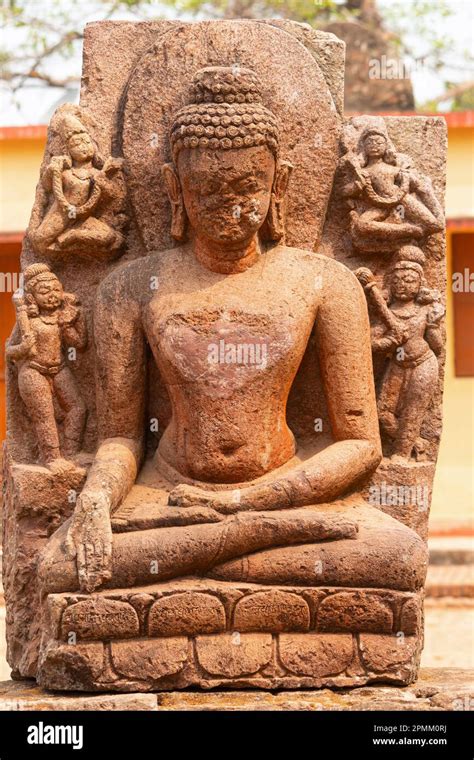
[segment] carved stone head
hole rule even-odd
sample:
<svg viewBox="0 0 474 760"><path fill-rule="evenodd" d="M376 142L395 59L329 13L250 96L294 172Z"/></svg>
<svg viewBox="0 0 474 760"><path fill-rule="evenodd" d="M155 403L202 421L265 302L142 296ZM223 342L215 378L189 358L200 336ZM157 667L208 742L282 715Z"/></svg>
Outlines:
<svg viewBox="0 0 474 760"><path fill-rule="evenodd" d="M35 316L41 312L52 312L59 308L64 302L64 292L61 284L58 278L51 270L48 265L39 263L28 266L24 273L24 281L25 299L27 304L29 316Z"/></svg>
<svg viewBox="0 0 474 760"><path fill-rule="evenodd" d="M278 126L275 116L263 105L259 80L252 70L235 66L231 67L213 67L200 70L194 78L191 103L178 111L175 115L170 134L173 162L162 167L172 207L172 235L179 241L186 239L188 228L213 243L225 246L240 245L252 239L258 231L262 240L274 241L281 240L284 234L283 201L292 166L279 160Z"/></svg>
<svg viewBox="0 0 474 760"><path fill-rule="evenodd" d="M410 301L416 299L422 289L426 289L426 284L424 278L423 266L425 262L425 257L421 249L413 245L405 245L400 248L395 257L390 276L390 286L391 298L400 301Z"/></svg>

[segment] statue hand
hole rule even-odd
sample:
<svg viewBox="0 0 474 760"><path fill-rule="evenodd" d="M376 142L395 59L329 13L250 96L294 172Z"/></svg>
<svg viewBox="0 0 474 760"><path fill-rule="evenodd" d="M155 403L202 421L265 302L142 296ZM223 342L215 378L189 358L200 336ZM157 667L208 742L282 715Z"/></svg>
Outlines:
<svg viewBox="0 0 474 760"><path fill-rule="evenodd" d="M372 287L376 282L375 278L371 270L365 267L359 267L354 273L361 284L366 290L368 286Z"/></svg>
<svg viewBox="0 0 474 760"><path fill-rule="evenodd" d="M104 163L102 170L103 173L107 176L116 172L123 169L124 161L121 157L108 157Z"/></svg>
<svg viewBox="0 0 474 760"><path fill-rule="evenodd" d="M78 318L80 313L80 309L75 303L76 299L72 300L65 297L64 302L63 308L59 311L58 316L58 324L61 326L69 326L76 322Z"/></svg>
<svg viewBox="0 0 474 760"><path fill-rule="evenodd" d="M83 492L78 499L66 540L66 548L71 557L76 557L79 585L81 590L90 593L101 586L111 578L112 534L110 516L110 506L108 498L103 491Z"/></svg>
<svg viewBox="0 0 474 760"><path fill-rule="evenodd" d="M26 356L31 352L35 345L35 338L32 332L28 332L23 336L20 344L23 352Z"/></svg>
<svg viewBox="0 0 474 760"><path fill-rule="evenodd" d="M52 156L51 160L50 165L52 169L56 169L61 172L72 167L71 159L67 155L62 155Z"/></svg>
<svg viewBox="0 0 474 760"><path fill-rule="evenodd" d="M404 344L407 340L409 336L409 332L407 328L403 325L394 325L390 330L389 336L392 340L395 346L400 346Z"/></svg>
<svg viewBox="0 0 474 760"><path fill-rule="evenodd" d="M445 314L445 309L443 305L439 302L434 302L431 307L428 313L427 320L427 325L430 327L438 327L441 320Z"/></svg>
<svg viewBox="0 0 474 760"><path fill-rule="evenodd" d="M183 507L190 507L203 506L208 507L221 514L233 514L239 511L239 501L234 498L236 491L207 491L198 487L185 484L180 484L169 493L168 504L172 506Z"/></svg>

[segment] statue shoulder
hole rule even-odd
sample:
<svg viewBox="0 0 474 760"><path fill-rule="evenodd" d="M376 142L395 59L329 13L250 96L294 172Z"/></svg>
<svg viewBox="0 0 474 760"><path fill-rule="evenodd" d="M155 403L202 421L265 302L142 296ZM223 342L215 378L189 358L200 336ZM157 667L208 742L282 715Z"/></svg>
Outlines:
<svg viewBox="0 0 474 760"><path fill-rule="evenodd" d="M329 256L320 254L308 249L294 248L287 247L286 252L301 265L308 269L312 275L329 278L329 284L335 285L337 281L343 284L358 286L358 281L351 269L344 264Z"/></svg>
<svg viewBox="0 0 474 760"><path fill-rule="evenodd" d="M178 249L168 249L168 250L152 252L144 256L127 262L123 262L107 275L100 285L97 294L98 301L111 301L126 303L131 301L140 302L143 298L154 286L154 282L159 280L161 273L171 258L175 260Z"/></svg>

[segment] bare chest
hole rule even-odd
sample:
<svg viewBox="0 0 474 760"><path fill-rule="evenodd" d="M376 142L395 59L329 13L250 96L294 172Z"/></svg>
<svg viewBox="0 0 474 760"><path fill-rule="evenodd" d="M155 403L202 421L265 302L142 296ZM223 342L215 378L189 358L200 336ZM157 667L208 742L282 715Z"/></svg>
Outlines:
<svg viewBox="0 0 474 760"><path fill-rule="evenodd" d="M76 204L85 202L89 197L92 186L92 179L91 175L87 174L77 176L72 170L68 170L63 175L63 189L66 196L70 201L74 201Z"/></svg>
<svg viewBox="0 0 474 760"><path fill-rule="evenodd" d="M61 351L62 345L60 328L57 322L44 322L41 318L37 317L30 320L30 324L35 340L35 347L37 356L49 363L57 363L61 357Z"/></svg>
<svg viewBox="0 0 474 760"><path fill-rule="evenodd" d="M171 380L196 383L217 392L258 381L260 383L263 374L269 381L272 375L281 376L282 372L292 375L301 361L314 321L314 308L307 299L291 297L289 293L263 291L257 284L253 293L249 290L241 295L231 293L225 288L187 294L170 294L154 298L145 311L145 328L148 339L158 364Z"/></svg>

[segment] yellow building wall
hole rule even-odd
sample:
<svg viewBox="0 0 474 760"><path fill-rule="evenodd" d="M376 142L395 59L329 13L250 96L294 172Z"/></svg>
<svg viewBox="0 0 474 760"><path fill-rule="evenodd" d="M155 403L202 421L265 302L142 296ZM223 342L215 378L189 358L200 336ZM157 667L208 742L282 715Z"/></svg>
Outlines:
<svg viewBox="0 0 474 760"><path fill-rule="evenodd" d="M474 402L474 378L454 376L454 354L451 278L451 235L448 231L447 260L448 276L447 327L448 344L444 404L444 426L433 496L432 517L433 521L451 520L465 522L471 519L473 500ZM44 139L28 140L0 140L0 232L23 231L28 223L44 148ZM446 210L448 218L474 217L474 128L455 128L448 131L448 156Z"/></svg>
<svg viewBox="0 0 474 760"><path fill-rule="evenodd" d="M455 377L454 354L454 335L452 279L452 235L456 232L448 229L447 240L447 347L443 415L443 431L435 480L432 510L432 519L463 521L472 520L474 500L474 377ZM448 149L446 203L446 215L448 219L474 219L474 128L448 128ZM474 224L455 231L471 232L473 236L473 262L470 270L474 272Z"/></svg>
<svg viewBox="0 0 474 760"><path fill-rule="evenodd" d="M448 152L446 198L446 218L459 218L474 217L474 192L473 188L474 172L474 128L454 128L448 130Z"/></svg>
<svg viewBox="0 0 474 760"><path fill-rule="evenodd" d="M43 156L45 142L43 140L27 139L15 140L0 140L0 233L22 231L27 227L34 199L36 185L39 177L39 169Z"/></svg>
<svg viewBox="0 0 474 760"><path fill-rule="evenodd" d="M448 231L447 240L447 270L448 276L447 299L447 349L445 375L443 414L443 430L435 479L432 509L432 520L464 522L472 521L474 496L474 377L455 377L454 344L453 295L451 286L452 278L452 232ZM473 249L473 265L470 271L474 271L474 246ZM474 225L471 230L474 239ZM467 227L462 231L470 231Z"/></svg>

